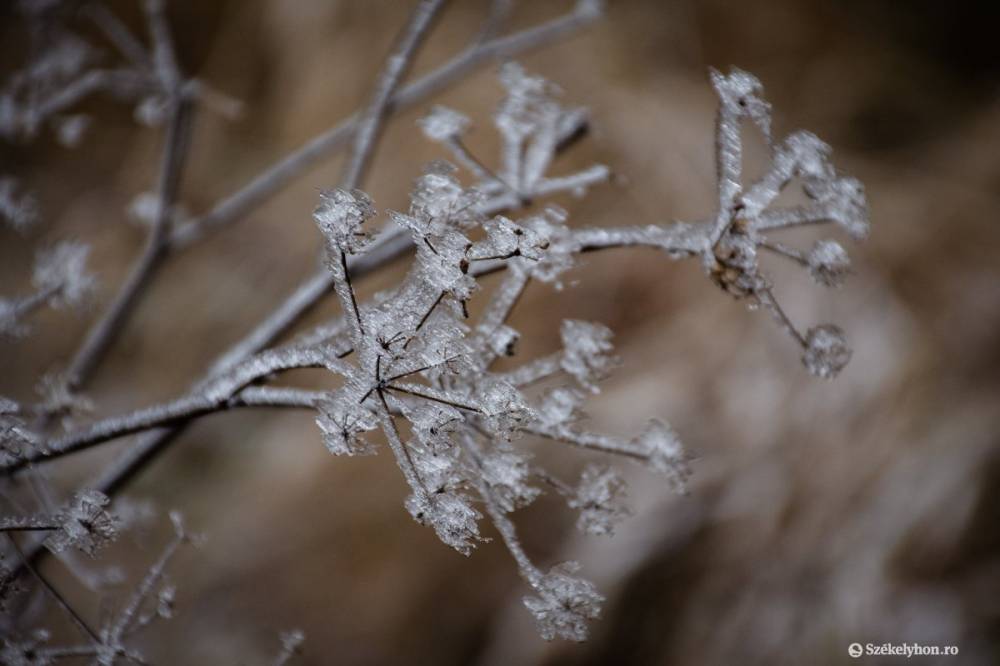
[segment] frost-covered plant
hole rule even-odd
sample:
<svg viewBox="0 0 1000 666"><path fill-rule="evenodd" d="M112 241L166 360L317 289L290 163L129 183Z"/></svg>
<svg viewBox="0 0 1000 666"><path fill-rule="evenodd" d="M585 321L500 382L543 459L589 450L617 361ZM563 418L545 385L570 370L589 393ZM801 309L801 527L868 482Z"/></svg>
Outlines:
<svg viewBox="0 0 1000 666"><path fill-rule="evenodd" d="M581 2L566 16L523 33L496 37L508 3L497 2L478 41L449 64L404 88L400 82L443 2L421 0L362 112L287 158L203 215L179 215L178 188L192 106L207 89L178 69L159 2L147 3L153 46L145 50L109 13L93 4L95 20L148 79L139 115L168 125L158 193L138 198L132 213L149 224L149 242L127 282L85 340L56 391L65 404L86 381L163 258L241 217L324 151L351 142L341 182L321 194L313 217L322 238L324 266L178 399L58 432L50 422L54 409L0 401L0 467L11 482L44 463L131 434L144 433L137 444L62 508L19 513L0 520L18 557L6 560L2 591L27 570L59 598L31 564L44 551L80 551L92 557L120 528L107 509L112 495L194 418L222 410L265 405L311 409L323 443L334 456L378 454L383 439L409 490L402 503L416 522L430 527L441 541L467 556L484 540L481 523L490 520L531 592L523 599L543 638L583 639L604 598L573 561L542 568L531 559L518 537L512 515L549 490L562 496L585 534L608 535L629 515L624 478L608 462L585 465L578 482L568 482L537 465L525 440L543 440L633 461L663 476L671 488L682 492L692 469L679 437L668 423L652 418L631 437L615 437L585 427L585 404L617 365L610 328L596 322L564 320L559 327L562 348L534 359L518 357L519 333L508 321L521 296L533 283L563 294L565 276L590 252L619 247L654 247L670 259L697 258L709 279L731 296L767 310L800 348L805 369L818 377L833 378L852 355L840 327L821 323L802 333L780 306L760 258L766 253L796 262L823 286L839 286L851 270L847 253L837 241L822 239L807 253L774 239L783 228L832 223L858 239L868 231L867 209L861 184L832 167L829 146L805 131L774 141L769 107L758 79L740 70L710 73L719 102L716 128L717 208L703 221L634 227L592 228L571 223L566 212L543 201L557 192L581 196L610 178L610 168L597 164L573 173L559 173L555 159L587 129L587 111L566 105L557 86L509 61L499 69L504 95L492 120L502 144L496 161L476 156L463 141L473 121L458 111L434 105L417 125L453 162L435 161L416 178L407 205L382 215L360 186L391 108L413 103L486 58L510 56L595 18L598 3ZM123 613L80 649L102 663L141 658L124 638L149 623L139 611L163 575L167 554L152 569ZM31 133L47 115L18 101L21 86L65 87L89 60L52 54L57 66L43 63L8 88L6 131ZM58 246L58 262L43 254L34 280L44 302L78 302L90 287L81 246ZM363 301L353 282L404 253L413 254L409 270L397 285ZM323 368L339 377L338 389L320 392L267 385L274 376L296 368ZM768 166L761 178L747 184L742 177L743 130L748 121L762 134L769 150ZM325 294L333 292L343 314L282 344L274 342ZM64 648L40 648L45 636L30 635L3 648L10 659ZM283 634L279 664L299 651L301 632ZM790 188L800 189L807 203L789 208L774 205L780 193ZM168 617L174 591L163 587L155 616ZM14 533L42 533L22 554ZM491 291L479 279L502 274ZM483 300L478 316L471 318L469 303ZM186 535L177 522L177 545ZM27 3L38 12L49 3Z"/></svg>

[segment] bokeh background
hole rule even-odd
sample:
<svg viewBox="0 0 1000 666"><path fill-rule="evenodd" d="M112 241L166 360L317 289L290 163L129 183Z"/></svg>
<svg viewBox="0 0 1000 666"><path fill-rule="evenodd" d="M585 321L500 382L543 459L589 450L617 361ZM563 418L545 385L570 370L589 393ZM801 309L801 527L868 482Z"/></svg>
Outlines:
<svg viewBox="0 0 1000 666"><path fill-rule="evenodd" d="M658 478L625 464L635 516L611 539L578 536L561 501L549 496L516 516L528 549L541 564L576 558L609 599L588 644L543 643L518 599L526 591L502 546L495 540L465 559L412 521L402 507L405 486L388 454L364 459L332 458L308 413L247 411L204 418L130 488L130 497L181 511L209 540L177 559L178 617L151 632L145 648L153 663L267 663L281 630L300 626L308 636L301 664L841 664L851 642L959 645L961 656L940 663L987 664L1000 662L1000 208L1000 62L994 33L1000 19L997 3L867 0L625 0L609 2L606 20L520 60L564 88L566 101L591 108L592 133L557 164L565 172L600 160L621 177L582 200L562 199L574 226L644 224L702 217L713 209L713 97L706 68L738 66L759 76L774 107L775 135L808 128L834 146L836 165L866 183L874 226L867 242L849 246L856 274L838 291L819 288L804 273L771 262L778 295L800 327L833 320L847 330L855 350L852 364L832 383L812 379L800 365L797 350L764 314L751 312L712 286L695 262L672 262L657 252L623 251L588 257L571 290L532 287L514 318L526 356L556 349L561 318L595 319L614 329L622 367L589 406L595 429L631 435L652 415L670 421L697 458L689 496L674 497ZM413 3L393 0L173 0L167 4L184 67L246 104L239 121L200 112L181 197L187 210L199 213L281 155L356 109ZM319 239L310 216L320 190L337 182L339 156L318 166L240 223L170 261L87 392L103 416L178 395L212 358L247 331L313 268ZM0 171L22 177L42 202L43 222L25 237L2 231L0 274L4 294L25 291L34 248L69 235L88 241L103 286L94 309L107 301L142 244L144 230L128 222L124 209L136 193L153 188L160 135L133 123L130 108L97 98L81 107L96 119L79 148L66 151L49 140L0 147ZM91 314L44 312L27 340L0 342L0 394L30 400L39 377L64 365L86 329ZM381 209L404 209L410 184L425 162L443 155L413 127L430 102L393 119L366 186ZM478 121L470 144L486 161L496 157L490 115L501 96L490 66L438 98ZM487 2L455 0L419 57L417 74L457 51L475 34ZM159 520L115 548L114 555L133 573L154 557L167 532ZM99 616L96 598L50 561L45 570L84 611ZM120 443L51 470L55 483L67 483L114 454ZM569 2L518 2L514 28L561 13ZM538 455L569 472L580 469L587 456L540 446ZM405 262L361 284L368 294L397 280ZM109 4L137 30L142 22L134 2ZM283 380L298 386L324 386L321 373L300 372ZM817 231L788 236L808 247ZM309 321L337 313L327 302ZM18 56L8 40L3 57L12 64Z"/></svg>

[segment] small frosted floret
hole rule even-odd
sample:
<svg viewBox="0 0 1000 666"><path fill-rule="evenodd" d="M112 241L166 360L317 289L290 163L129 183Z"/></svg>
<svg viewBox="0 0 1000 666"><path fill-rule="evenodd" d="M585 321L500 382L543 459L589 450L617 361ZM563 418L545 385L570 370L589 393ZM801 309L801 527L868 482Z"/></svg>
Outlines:
<svg viewBox="0 0 1000 666"><path fill-rule="evenodd" d="M419 524L432 526L440 540L466 556L470 555L477 542L485 540L479 534L477 521L483 517L469 502L464 496L455 493L447 492L430 496L424 495L410 495L406 502L406 507L410 514Z"/></svg>
<svg viewBox="0 0 1000 666"><path fill-rule="evenodd" d="M547 427L557 428L569 426L585 416L582 410L585 395L581 391L568 387L558 387L549 391L542 399L537 411L540 422Z"/></svg>
<svg viewBox="0 0 1000 666"><path fill-rule="evenodd" d="M322 192L320 204L314 212L314 217L329 246L349 254L356 254L364 250L371 241L371 236L361 227L367 220L374 216L376 211L369 196L360 190L345 191L341 188Z"/></svg>
<svg viewBox="0 0 1000 666"><path fill-rule="evenodd" d="M451 164L442 160L437 160L428 165L423 175L418 178L410 199L410 214L422 223L419 232L427 236L438 236L449 228L465 229L470 227L480 220L478 209L483 199L482 193L475 188L465 189L454 175L456 168Z"/></svg>
<svg viewBox="0 0 1000 666"><path fill-rule="evenodd" d="M409 455L413 463L414 468L424 486L430 494L442 493L452 489L463 482L457 467L457 449L454 447L442 449L433 449L412 443L409 447Z"/></svg>
<svg viewBox="0 0 1000 666"><path fill-rule="evenodd" d="M763 86L755 76L738 68L732 68L729 74L725 75L714 69L710 71L710 79L720 101L720 113L724 119L749 118L758 126L768 140L770 139L770 119L771 105L763 99Z"/></svg>
<svg viewBox="0 0 1000 666"><path fill-rule="evenodd" d="M831 379L838 375L851 359L852 351L848 345L844 331L834 324L825 324L810 329L807 334L805 348L802 358L802 362L812 375L825 379Z"/></svg>
<svg viewBox="0 0 1000 666"><path fill-rule="evenodd" d="M475 258L498 258L523 257L535 261L540 260L549 244L547 238L533 229L523 227L502 216L498 216L483 225L487 235L486 240L475 245Z"/></svg>
<svg viewBox="0 0 1000 666"><path fill-rule="evenodd" d="M460 302L469 300L478 286L475 279L468 274L469 263L467 255L470 244L464 236L457 232L450 232L442 236L417 244L417 276L435 293L447 293Z"/></svg>
<svg viewBox="0 0 1000 666"><path fill-rule="evenodd" d="M104 509L111 502L107 496L97 490L86 490L77 494L68 508L58 514L59 528L50 533L43 544L53 552L59 553L71 547L79 550L92 557L103 547L115 539L118 531L118 520Z"/></svg>
<svg viewBox="0 0 1000 666"><path fill-rule="evenodd" d="M441 452L452 448L451 434L456 431L460 423L465 422L461 412L450 406L437 403L421 403L410 406L405 406L404 412L414 434L423 445L432 451Z"/></svg>
<svg viewBox="0 0 1000 666"><path fill-rule="evenodd" d="M499 447L484 457L481 464L482 477L491 488L491 494L503 511L508 512L530 505L538 496L540 491L526 482L530 477L529 460L528 456L506 446Z"/></svg>
<svg viewBox="0 0 1000 666"><path fill-rule="evenodd" d="M561 289L560 276L575 265L574 249L571 233L565 223L567 215L561 208L549 207L541 214L522 221L522 226L545 240L545 251L541 253L537 260L530 264L532 278L542 282L553 283L557 289Z"/></svg>
<svg viewBox="0 0 1000 666"><path fill-rule="evenodd" d="M56 135L60 144L68 148L74 148L80 144L87 129L90 125L90 119L87 115L78 114L64 117L56 121Z"/></svg>
<svg viewBox="0 0 1000 666"><path fill-rule="evenodd" d="M96 285L95 279L88 273L86 265L89 249L87 245L77 242L65 241L38 253L33 274L33 284L41 291L50 291L54 294L50 302L55 306L76 306L82 304L93 291Z"/></svg>
<svg viewBox="0 0 1000 666"><path fill-rule="evenodd" d="M498 129L507 141L519 141L536 130L540 121L548 115L547 111L554 103L550 96L557 88L542 77L530 75L518 63L508 62L501 67L500 80L508 93L502 102L495 116L495 122Z"/></svg>
<svg viewBox="0 0 1000 666"><path fill-rule="evenodd" d="M30 194L18 193L19 185L18 181L11 177L0 177L0 219L6 222L9 226L18 231L22 231L28 228L38 219L38 203Z"/></svg>
<svg viewBox="0 0 1000 666"><path fill-rule="evenodd" d="M489 381L479 386L475 397L485 423L494 434L504 439L510 439L517 435L519 429L526 423L536 418L522 395L516 388L502 381Z"/></svg>
<svg viewBox="0 0 1000 666"><path fill-rule="evenodd" d="M623 478L611 467L604 465L590 464L584 470L575 494L569 501L570 507L581 511L576 525L579 530L587 534L613 536L615 526L630 515L632 511L625 505L626 484Z"/></svg>
<svg viewBox="0 0 1000 666"><path fill-rule="evenodd" d="M514 356L517 349L517 344L520 339L520 335L518 331L507 325L499 325L487 338L487 343L491 352L497 356Z"/></svg>
<svg viewBox="0 0 1000 666"><path fill-rule="evenodd" d="M647 456L648 463L654 470L666 477L675 491L680 492L685 492L687 479L690 475L690 471L685 450L676 432L667 424L657 419L651 419L642 433L632 441L637 448Z"/></svg>
<svg viewBox="0 0 1000 666"><path fill-rule="evenodd" d="M804 187L806 194L823 205L826 216L842 228L854 239L861 240L867 236L870 224L868 206L864 188L861 182L851 176L826 180L807 182Z"/></svg>
<svg viewBox="0 0 1000 666"><path fill-rule="evenodd" d="M318 404L318 414L316 422L321 431L324 445L333 455L372 455L376 453L374 446L363 437L362 433L373 430L376 426L376 419L369 409L359 403L357 391L342 389Z"/></svg>
<svg viewBox="0 0 1000 666"><path fill-rule="evenodd" d="M829 160L832 154L832 148L813 133L806 131L798 131L788 136L785 140L785 150L795 166L792 175L801 177L816 178L829 178L833 172Z"/></svg>
<svg viewBox="0 0 1000 666"><path fill-rule="evenodd" d="M418 125L429 140L437 142L443 142L461 137L466 132L470 125L470 119L463 114L448 107L438 105L433 107L428 115L418 121Z"/></svg>
<svg viewBox="0 0 1000 666"><path fill-rule="evenodd" d="M581 568L577 562L567 562L555 566L533 585L538 596L530 596L523 599L524 604L534 617L539 632L544 640L551 640L557 637L580 642L586 640L588 633L587 622L599 617L604 598L596 589L593 583L572 575Z"/></svg>
<svg viewBox="0 0 1000 666"><path fill-rule="evenodd" d="M571 376L583 387L594 393L599 393L597 382L607 377L612 369L618 364L618 359L612 354L613 348L611 341L613 334L609 328L599 324L575 320L564 320L560 331L564 349L561 364L562 369Z"/></svg>
<svg viewBox="0 0 1000 666"><path fill-rule="evenodd" d="M807 258L810 274L817 283L830 287L836 287L842 284L850 272L850 259L845 249L837 241L827 240L820 240L814 246Z"/></svg>

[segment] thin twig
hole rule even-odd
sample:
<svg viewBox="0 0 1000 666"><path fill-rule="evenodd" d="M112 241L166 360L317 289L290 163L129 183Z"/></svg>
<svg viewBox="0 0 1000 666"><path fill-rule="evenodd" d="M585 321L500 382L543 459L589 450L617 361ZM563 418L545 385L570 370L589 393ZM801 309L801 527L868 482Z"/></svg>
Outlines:
<svg viewBox="0 0 1000 666"><path fill-rule="evenodd" d="M77 627L97 644L102 643L97 635L61 594L32 564L12 535L7 534L8 539L18 556L20 561L19 565L25 567L42 585L50 595L54 598L58 605L64 609Z"/></svg>

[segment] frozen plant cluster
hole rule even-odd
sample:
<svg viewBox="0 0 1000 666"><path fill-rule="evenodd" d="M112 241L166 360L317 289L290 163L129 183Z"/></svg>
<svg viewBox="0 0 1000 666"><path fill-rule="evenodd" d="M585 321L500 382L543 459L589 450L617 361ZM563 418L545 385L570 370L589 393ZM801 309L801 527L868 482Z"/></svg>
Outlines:
<svg viewBox="0 0 1000 666"><path fill-rule="evenodd" d="M136 197L130 212L147 223L148 243L128 279L92 328L64 375L47 381L48 398L34 405L0 398L0 468L5 496L22 498L0 522L8 543L0 569L0 602L24 604L24 581L31 578L82 632L81 645L50 646L47 632L29 632L15 617L3 618L5 663L46 664L74 656L90 656L97 664L144 661L128 638L173 611L174 587L166 582L165 568L177 547L191 539L174 513L175 536L118 613L93 630L33 565L48 551L72 567L72 553L95 557L130 521L114 496L193 420L222 410L283 406L313 413L325 449L337 456L373 455L387 449L409 489L402 503L412 518L464 556L488 539L482 525L491 522L528 588L523 601L544 639L584 640L604 598L574 562L537 564L522 545L512 516L546 492L561 496L586 535L610 535L630 514L625 480L612 464L620 459L646 467L681 493L690 475L689 459L675 430L663 420L651 419L630 438L605 434L588 427L585 406L616 366L612 331L600 323L568 319L559 324L560 348L537 358L522 358L511 315L527 288L547 289L558 298L587 253L616 248L652 248L668 259L696 259L709 280L731 296L769 313L796 346L806 370L817 377L834 378L852 357L843 330L828 322L800 330L781 306L761 259L767 255L795 263L823 287L839 287L851 271L848 253L838 241L824 237L807 250L780 241L781 230L808 225L839 228L855 240L867 235L868 213L862 184L833 168L830 147L808 131L773 139L770 106L756 77L740 70L709 73L718 101L715 142L718 206L700 221L588 229L545 200L560 193L581 196L610 180L611 170L601 163L566 174L556 159L584 135L590 121L586 109L566 105L558 87L509 59L596 19L599 3L581 0L566 15L520 33L500 34L510 3L494 2L481 34L466 51L421 79L403 86L409 65L442 7L442 0L421 0L360 113L296 150L202 215L181 214L179 183L185 160L191 116L197 106L226 106L224 97L180 70L160 1L146 1L151 46L145 47L100 2L85 3L86 14L126 62L114 70L87 69L96 61L74 36L64 38L0 91L0 131L28 138L49 121L71 134L61 114L85 93L104 91L137 103L137 118L165 125L161 173L155 190ZM325 152L349 147L341 181L321 194L313 216L322 241L322 266L248 336L221 356L186 392L171 401L80 424L81 391L164 259L237 221ZM479 63L499 59L503 94L492 120L501 148L493 160L475 154L465 141L474 121L456 109L433 105L417 124L427 139L439 145L443 155L415 179L407 205L380 214L362 183L392 109L420 101ZM0 333L25 334L24 316L42 304L75 305L87 300L95 281L85 268L87 246L69 241L38 254L32 295L0 302ZM37 511L22 509L25 482L44 485L43 465L133 434L138 441L91 482L66 494L47 487ZM594 452L604 459L584 465L577 479L565 479L539 465L531 452L536 442ZM410 269L398 284L362 301L354 282L406 253ZM336 376L335 390L315 391L277 386L271 380L299 368L321 368ZM341 314L282 343L277 340L327 293L337 298ZM764 138L769 160L762 176L749 182L742 174L744 133L750 125ZM0 212L20 227L33 209L11 179L0 178ZM62 17L63 2L24 2L29 21ZM283 633L277 663L286 663L302 650L302 632ZM794 190L805 204L778 206L780 194Z"/></svg>

